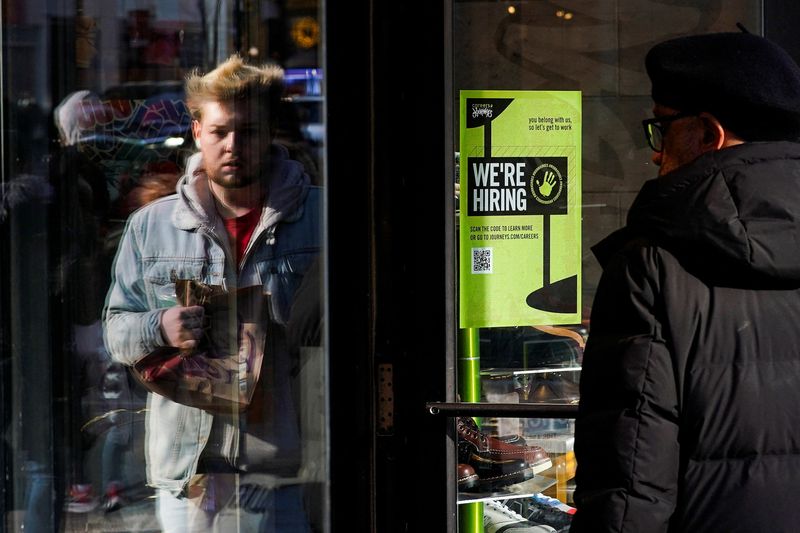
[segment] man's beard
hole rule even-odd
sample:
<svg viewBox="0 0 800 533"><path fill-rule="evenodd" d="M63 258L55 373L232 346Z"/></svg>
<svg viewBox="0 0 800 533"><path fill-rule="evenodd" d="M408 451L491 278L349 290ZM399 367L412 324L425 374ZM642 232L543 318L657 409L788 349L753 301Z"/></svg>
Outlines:
<svg viewBox="0 0 800 533"><path fill-rule="evenodd" d="M256 182L258 178L255 175L238 172L234 174L220 175L208 174L209 179L214 183L223 188L228 189L238 189L246 187Z"/></svg>
<svg viewBox="0 0 800 533"><path fill-rule="evenodd" d="M212 173L209 168L205 169L207 175L212 182L223 188L230 189L238 189L246 187L266 177L269 172L271 161L270 153L266 153L259 157L257 162L247 158L238 159L237 163L241 164L249 161L249 164L239 166L233 173L227 172L221 167L217 173Z"/></svg>

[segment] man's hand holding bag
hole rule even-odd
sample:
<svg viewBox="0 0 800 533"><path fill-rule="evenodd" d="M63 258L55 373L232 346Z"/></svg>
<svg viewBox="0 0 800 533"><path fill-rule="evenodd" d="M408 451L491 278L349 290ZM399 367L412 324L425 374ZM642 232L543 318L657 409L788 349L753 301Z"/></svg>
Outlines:
<svg viewBox="0 0 800 533"><path fill-rule="evenodd" d="M133 374L147 389L179 403L216 412L234 412L244 410L250 403L260 370L263 357L263 329L242 322L241 304L242 310L261 307L261 302L252 303L252 298L258 298L258 291L239 291L234 294L226 292L220 287L210 286L194 280L177 279L174 284L178 304L170 308L162 315L161 325L163 338L169 345L155 351L133 365Z"/></svg>

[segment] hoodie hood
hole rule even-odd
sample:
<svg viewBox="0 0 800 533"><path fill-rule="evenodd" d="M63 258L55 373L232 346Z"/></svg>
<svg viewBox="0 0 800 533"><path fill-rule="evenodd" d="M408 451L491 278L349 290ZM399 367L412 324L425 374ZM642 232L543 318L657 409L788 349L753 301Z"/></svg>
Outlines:
<svg viewBox="0 0 800 533"><path fill-rule="evenodd" d="M266 199L257 231L269 230L272 234L278 222L291 222L297 220L302 214L303 207L310 185L310 180L301 164L288 158L288 151L282 145L272 144L271 149L270 167L265 172L265 178L268 182ZM177 192L179 200L172 215L172 223L180 229L189 230L205 227L218 234L225 235L224 225L216 209L207 176L202 168L202 153L196 153L188 158L184 175L177 184Z"/></svg>
<svg viewBox="0 0 800 533"><path fill-rule="evenodd" d="M800 150L800 144L788 142L748 143L705 154L693 162L669 174L645 183L628 214L627 226L598 245L596 252L603 263L603 255L623 242L638 238L647 238L666 248L680 259L700 264L715 271L730 271L755 274L764 279L791 281L800 280Z"/></svg>

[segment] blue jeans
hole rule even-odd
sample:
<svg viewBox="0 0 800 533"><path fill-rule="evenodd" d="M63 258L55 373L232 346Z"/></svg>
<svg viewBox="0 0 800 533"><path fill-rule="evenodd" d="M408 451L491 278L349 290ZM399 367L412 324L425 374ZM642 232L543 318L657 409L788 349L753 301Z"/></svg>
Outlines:
<svg viewBox="0 0 800 533"><path fill-rule="evenodd" d="M211 474L206 477L202 488L191 488L189 497L183 496L177 497L164 490L159 491L157 497L157 506L158 518L164 533L225 533L229 532L254 533L311 533L308 519L303 501L303 487L299 484L268 489L264 489L259 498L259 507L256 513L244 508L245 504L238 496L243 493L238 488L247 483L247 476L235 474Z"/></svg>

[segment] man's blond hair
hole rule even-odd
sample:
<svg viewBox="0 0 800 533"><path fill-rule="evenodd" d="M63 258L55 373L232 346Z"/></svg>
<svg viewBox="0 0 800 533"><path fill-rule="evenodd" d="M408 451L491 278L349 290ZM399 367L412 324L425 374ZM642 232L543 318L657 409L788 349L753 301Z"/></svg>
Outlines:
<svg viewBox="0 0 800 533"><path fill-rule="evenodd" d="M268 64L257 66L248 64L236 53L205 75L196 70L187 76L185 85L186 101L193 118L200 120L202 116L202 107L204 103L212 101L221 102L229 102L254 98L263 101L270 118L276 116L284 88L284 72L279 66Z"/></svg>

